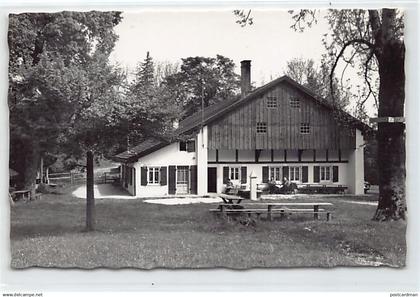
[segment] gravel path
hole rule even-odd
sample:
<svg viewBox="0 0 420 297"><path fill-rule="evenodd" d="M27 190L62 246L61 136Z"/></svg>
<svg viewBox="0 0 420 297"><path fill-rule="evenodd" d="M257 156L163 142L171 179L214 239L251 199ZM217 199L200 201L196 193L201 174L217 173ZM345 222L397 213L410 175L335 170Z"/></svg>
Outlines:
<svg viewBox="0 0 420 297"><path fill-rule="evenodd" d="M94 193L95 199L104 199L108 198L119 199L136 199L136 197L131 196L129 193L118 187L114 186L111 184L102 184L98 185L94 185ZM86 197L86 186L82 185L72 192L72 195L77 198L80 198L85 199Z"/></svg>

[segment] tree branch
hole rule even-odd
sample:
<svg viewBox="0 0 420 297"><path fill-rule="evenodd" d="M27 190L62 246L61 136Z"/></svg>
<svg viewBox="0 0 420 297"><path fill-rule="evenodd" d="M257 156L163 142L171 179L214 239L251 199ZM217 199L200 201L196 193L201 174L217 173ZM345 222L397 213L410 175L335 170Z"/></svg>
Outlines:
<svg viewBox="0 0 420 297"><path fill-rule="evenodd" d="M344 44L334 63L330 73L330 85L331 95L334 108L336 105L336 103L334 95L333 82L334 72L339 60L343 55L345 51L346 48L354 44L361 43L359 44L364 44L366 45L373 50L374 52L375 48L374 44L370 43L370 42L363 39L354 39L349 41Z"/></svg>
<svg viewBox="0 0 420 297"><path fill-rule="evenodd" d="M358 51L354 51L354 52L350 58L349 60L345 60L346 62L346 64L343 70L341 75L340 82L341 86L343 86L343 80L344 74L349 64L351 63L357 52Z"/></svg>
<svg viewBox="0 0 420 297"><path fill-rule="evenodd" d="M369 92L366 97L360 104L361 105L363 105L367 100L372 93L376 103L377 100L374 91L373 92L371 84L368 78L369 64L374 55L374 51L372 49L371 52L369 54L368 58L365 63L365 67L364 78L368 86Z"/></svg>

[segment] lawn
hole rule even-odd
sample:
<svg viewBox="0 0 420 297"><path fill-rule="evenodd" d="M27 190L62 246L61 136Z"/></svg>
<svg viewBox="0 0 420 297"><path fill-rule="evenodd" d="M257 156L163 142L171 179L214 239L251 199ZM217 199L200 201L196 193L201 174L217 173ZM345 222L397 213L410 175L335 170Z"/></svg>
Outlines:
<svg viewBox="0 0 420 297"><path fill-rule="evenodd" d="M406 222L391 222L379 223L371 220L376 206L350 203L354 197L347 196L335 197L309 197L295 201L324 201L333 203L335 210L333 220L327 223L325 219L314 221L310 215L295 215L285 220L264 221L256 220L248 225L215 217L207 211L215 206L211 204L198 204L170 206L144 203L141 199L131 200L101 199L96 200L97 231L84 233L85 200L71 197L69 193L43 195L42 199L26 203L17 203L11 209L11 266L17 269L34 266L49 267L133 267L147 269L160 267L177 268L229 267L241 269L254 267L337 266L385 266L400 267L405 265L406 246L405 241Z"/></svg>

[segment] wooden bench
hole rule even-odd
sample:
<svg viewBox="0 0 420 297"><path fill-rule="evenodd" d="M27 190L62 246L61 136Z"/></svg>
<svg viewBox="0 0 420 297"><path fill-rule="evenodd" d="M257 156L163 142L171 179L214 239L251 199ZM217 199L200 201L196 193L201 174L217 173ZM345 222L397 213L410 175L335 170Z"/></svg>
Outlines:
<svg viewBox="0 0 420 297"><path fill-rule="evenodd" d="M256 214L259 219L261 214L267 214L269 211L266 209L259 208L255 209L244 209L246 208L240 209L223 209L217 208L219 209L211 209L208 211L212 212L217 215L224 214L228 215L235 214L247 214L250 218L252 214ZM285 210L283 209L276 209L271 211L272 213L274 212L283 213L284 215Z"/></svg>
<svg viewBox="0 0 420 297"><path fill-rule="evenodd" d="M20 190L16 191L13 191L11 194L12 197L14 201L19 201L17 200L23 199L25 201L31 200L31 191L29 190Z"/></svg>
<svg viewBox="0 0 420 297"><path fill-rule="evenodd" d="M298 186L298 192L300 193L311 194L315 193L326 194L343 194L348 188L347 186L337 185L314 185L308 184L306 185L302 185Z"/></svg>
<svg viewBox="0 0 420 297"><path fill-rule="evenodd" d="M280 214L280 218L283 219L287 214L291 215L295 213L298 214L314 214L314 219L318 219L320 214L326 214L326 220L329 221L332 219L332 215L333 211L322 209L318 209L316 212L312 209L295 209L283 208L271 209L271 210L259 208L255 209L249 209L245 208L241 209L224 209L219 208L215 209L210 209L209 211L216 214L224 214L228 215L233 214L247 214L250 218L252 214L256 214L259 219L261 214L267 214L267 219L272 220L271 215L276 213Z"/></svg>
<svg viewBox="0 0 420 297"><path fill-rule="evenodd" d="M263 213L267 215L267 219L271 221L272 219L272 215L279 212L282 219L286 214L291 214L296 213L303 214L307 213L309 214L313 214L315 220L319 219L319 215L325 213L327 217L328 222L331 218L332 211L319 207L322 206L331 206L334 204L323 202L313 202L315 203L301 202L296 203L290 202L267 202L263 203L259 202L252 203L244 203L240 205L228 203L219 204L218 208L209 211L216 213L236 214L245 213L250 216L253 212L259 215ZM261 208L254 208L259 206ZM249 208L245 207L249 206Z"/></svg>
<svg viewBox="0 0 420 297"><path fill-rule="evenodd" d="M287 208L286 213L290 214L290 215L294 213L303 214L314 214L314 217L316 214L316 219L318 219L318 216L321 214L326 214L326 220L329 221L332 219L332 215L333 211L331 210L322 209L318 209L318 211L314 211L313 209L288 209Z"/></svg>

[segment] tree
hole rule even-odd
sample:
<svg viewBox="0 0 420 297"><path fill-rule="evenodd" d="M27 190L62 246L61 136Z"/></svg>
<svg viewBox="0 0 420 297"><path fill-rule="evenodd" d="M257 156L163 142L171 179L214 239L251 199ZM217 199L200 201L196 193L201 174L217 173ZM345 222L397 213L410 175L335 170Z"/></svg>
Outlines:
<svg viewBox="0 0 420 297"><path fill-rule="evenodd" d="M405 90L405 73L404 69L405 53L405 47L403 35L404 23L403 13L395 9L365 10L355 9L353 10L329 10L326 17L330 26L331 32L324 40L331 59L330 86L332 91L334 72L340 60L344 60L348 64L353 64L359 66L359 73L364 79L368 89L367 95L361 104L365 103L369 96L374 96L377 101L378 111L378 117L404 117ZM377 154L379 174L379 200L374 219L380 221L394 219L405 219L406 204L405 199L405 124L401 122L391 123L382 121L378 126L377 137L378 147ZM291 28L302 31L305 26L313 24L317 18L317 10L302 10L296 13L292 11L294 23ZM370 78L371 74L377 72L379 77L379 90L376 90Z"/></svg>
<svg viewBox="0 0 420 297"><path fill-rule="evenodd" d="M152 92L154 87L157 86L155 79L155 70L154 63L152 58L148 51L145 60L137 66L136 77L134 83L130 87L130 91L140 96L148 96Z"/></svg>
<svg viewBox="0 0 420 297"><path fill-rule="evenodd" d="M165 73L172 73L170 65L164 72L161 68L156 67L151 55L147 51L146 58L137 66L134 80L127 87L126 94L120 104L119 120L117 121L121 130L125 132L125 136L127 141L127 146L118 148L121 150L129 148L130 143L134 145L147 137L161 138L165 140L172 137L173 127L173 121L177 118L181 111L174 98L168 89L164 84L159 82L159 80L165 80ZM156 74L160 75L159 79L156 78Z"/></svg>
<svg viewBox="0 0 420 297"><path fill-rule="evenodd" d="M239 86L239 77L234 71L235 64L232 60L217 54L216 58L200 57L190 57L182 59L182 63L180 67L180 71L167 77L163 83L168 90L174 94L174 98L178 105L183 107L184 111L183 117L186 117L200 110L203 104L206 107L224 100L230 100L237 97Z"/></svg>
<svg viewBox="0 0 420 297"><path fill-rule="evenodd" d="M36 171L40 157L48 153L56 152L60 145L67 142L68 131L72 130L81 112L92 106L93 102L101 99L101 88L106 84L107 75L101 75L99 69L106 64L107 58L111 52L117 37L112 28L122 20L119 12L90 12L33 13L15 14L9 15L9 30L8 34L9 50L9 98L10 120L10 165L24 176L23 184L27 188L34 189ZM102 92L106 92L110 88L103 88Z"/></svg>
<svg viewBox="0 0 420 297"><path fill-rule="evenodd" d="M329 103L333 103L331 92L329 85L329 71L326 64L321 62L321 69L315 68L315 62L311 59L305 60L301 58L296 58L287 62L285 74L302 85L306 87L323 99L329 101ZM349 91L348 86L343 86L335 77L333 85L336 98L335 104L341 109L345 109L349 102L352 94Z"/></svg>

